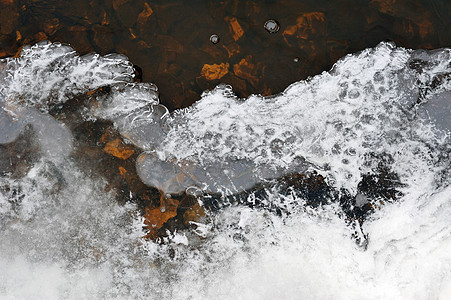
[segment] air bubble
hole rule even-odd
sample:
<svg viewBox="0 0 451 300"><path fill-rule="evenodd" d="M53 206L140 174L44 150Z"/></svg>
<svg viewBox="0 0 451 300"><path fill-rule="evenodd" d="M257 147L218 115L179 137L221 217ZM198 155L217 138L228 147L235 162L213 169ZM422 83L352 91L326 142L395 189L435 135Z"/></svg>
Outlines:
<svg viewBox="0 0 451 300"><path fill-rule="evenodd" d="M265 22L264 27L268 32L272 34L278 32L280 28L279 22L273 19L270 19Z"/></svg>
<svg viewBox="0 0 451 300"><path fill-rule="evenodd" d="M359 97L360 96L360 92L358 90L354 89L353 89L349 91L348 95L350 99L355 99Z"/></svg>
<svg viewBox="0 0 451 300"><path fill-rule="evenodd" d="M210 42L214 44L217 44L220 40L219 36L215 34L212 34L210 37Z"/></svg>

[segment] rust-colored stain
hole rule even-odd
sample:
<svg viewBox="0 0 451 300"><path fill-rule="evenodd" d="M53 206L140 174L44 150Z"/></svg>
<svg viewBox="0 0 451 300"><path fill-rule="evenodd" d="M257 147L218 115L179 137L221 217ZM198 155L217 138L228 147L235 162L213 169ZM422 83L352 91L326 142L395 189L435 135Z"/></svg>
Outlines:
<svg viewBox="0 0 451 300"><path fill-rule="evenodd" d="M52 19L51 19L44 21L44 32L48 35L54 35L59 28L60 27L59 20L60 19L54 18Z"/></svg>
<svg viewBox="0 0 451 300"><path fill-rule="evenodd" d="M153 14L153 11L149 4L146 1L144 4L144 8L142 12L138 15L138 23L142 23L146 22L149 17Z"/></svg>
<svg viewBox="0 0 451 300"><path fill-rule="evenodd" d="M136 34L135 36L134 32L132 28L129 28L130 35L132 38L133 39L137 38L136 37Z"/></svg>
<svg viewBox="0 0 451 300"><path fill-rule="evenodd" d="M107 143L104 149L105 152L123 160L127 159L134 154L134 152L133 147L122 143L122 141L118 138L114 140Z"/></svg>
<svg viewBox="0 0 451 300"><path fill-rule="evenodd" d="M119 169L118 167L121 177L124 178L125 178L126 173L127 173L126 169L121 166L119 166Z"/></svg>
<svg viewBox="0 0 451 300"><path fill-rule="evenodd" d="M101 24L102 26L107 25L110 23L108 17L107 13L104 11L103 16L103 18Z"/></svg>
<svg viewBox="0 0 451 300"><path fill-rule="evenodd" d="M233 43L228 45L223 45L223 48L227 51L229 58L236 54L238 54L240 51L240 49L238 45L239 44Z"/></svg>
<svg viewBox="0 0 451 300"><path fill-rule="evenodd" d="M177 209L180 202L177 200L170 198L166 198L162 195L160 199L160 205L156 208L151 209L147 207L145 208L145 212L143 216L144 218L144 223L146 227L149 231L150 235L149 237L153 236L152 232L154 232L159 229L170 219L177 215Z"/></svg>
<svg viewBox="0 0 451 300"><path fill-rule="evenodd" d="M314 36L323 36L327 35L326 26L326 19L324 13L320 12L312 12L308 13L305 13L298 17L295 25L288 26L283 33L285 41L289 44L286 37L289 36L294 36L301 39L308 39Z"/></svg>
<svg viewBox="0 0 451 300"><path fill-rule="evenodd" d="M201 76L202 76L208 80L212 80L219 79L226 75L228 72L229 67L229 63L222 63L220 64L212 64L214 65L204 64L204 65L201 71Z"/></svg>
<svg viewBox="0 0 451 300"><path fill-rule="evenodd" d="M232 36L235 41L236 41L242 37L244 33L244 32L241 26L238 22L238 21L235 17L229 18L231 17L225 17L225 20L230 23L229 24L230 31L232 32L233 36Z"/></svg>
<svg viewBox="0 0 451 300"><path fill-rule="evenodd" d="M100 140L101 143L105 143L110 140L114 139L115 135L116 137L116 132L111 128L107 128L103 134L102 135L100 139ZM90 93L89 91L88 94ZM96 102L95 104L97 104Z"/></svg>
<svg viewBox="0 0 451 300"><path fill-rule="evenodd" d="M258 82L258 78L255 75L255 66L256 65L251 62L252 57L250 56L246 56L248 57L242 59L239 63L234 65L233 68L235 75L248 81L254 86L256 86Z"/></svg>

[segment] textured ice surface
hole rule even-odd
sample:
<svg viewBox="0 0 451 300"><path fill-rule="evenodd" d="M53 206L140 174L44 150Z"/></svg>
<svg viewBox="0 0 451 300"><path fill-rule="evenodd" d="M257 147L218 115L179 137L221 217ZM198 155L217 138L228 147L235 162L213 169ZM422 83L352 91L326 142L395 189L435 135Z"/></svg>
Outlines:
<svg viewBox="0 0 451 300"><path fill-rule="evenodd" d="M133 205L120 206L106 190L103 179L85 176L68 156L60 163L50 155L43 155L22 178L0 177L0 294L6 298L217 299L447 299L451 293L451 206L449 125L446 112L450 99L450 50L412 51L382 43L378 47L345 57L330 71L292 85L282 94L268 98L253 96L246 100L236 99L230 88L222 87L207 93L192 107L169 114L158 102L154 85L114 83L110 94L99 98L87 116L112 120L120 132L145 151L136 163L140 175L146 183L166 191L176 191L187 186L216 191L247 189L258 180L310 167L327 176L328 185L354 190L362 174L369 172L378 164L377 154L386 153L392 156L391 167L405 185L398 203L387 203L363 224L369 239L366 249L357 246L351 237L355 230L342 217L338 206L328 205L314 209L304 205L305 200L272 188L259 195L261 201L285 208L279 216L263 208L256 209L240 206L225 207L192 224L194 229L173 233L160 244L141 239L143 221ZM14 115L0 114L0 125L2 144L15 139L26 123L44 132L38 140L52 139L52 132L56 132L55 139L67 139L67 129L48 115L37 112L66 101L75 94L89 91L93 87L67 86L66 92L55 92L49 76L39 84L31 85L10 81L23 75L26 84L30 64L38 74L46 66L25 55L30 62L14 69L15 59L0 60L0 68L16 71L0 72L0 99ZM95 87L111 84L111 78L129 78L128 68L110 68L110 61L105 61L105 77L97 77ZM41 61L52 60L61 46L33 46ZM130 64L122 59L118 66ZM29 95L17 99L11 95ZM22 117L22 111L31 118Z"/></svg>
<svg viewBox="0 0 451 300"><path fill-rule="evenodd" d="M430 151L422 141L429 140L433 126L449 131L450 83L449 75L451 71L449 49L430 52L405 50L388 43L382 43L377 47L341 59L330 72L325 72L309 80L296 83L279 95L271 97L252 96L244 100L235 97L230 87L222 86L204 94L202 99L189 108L174 112L169 123L170 129L165 139L155 150L159 158L168 162L189 161L195 170L197 178L214 178L201 180L201 187L214 191L222 187L233 192L248 188L263 179L273 178L291 172L297 168L302 171L309 167L316 169L338 188L343 187L351 191L355 190L363 174L372 172L373 166L369 158L375 155L387 154L415 169L416 160L404 160L413 153L424 154ZM441 78L437 89L428 93L428 103L416 104L422 93L437 78ZM146 182L152 182L152 164L147 162L139 167L141 178ZM246 172L253 173L240 181L239 176ZM420 113L430 115L433 121L428 123L426 118ZM449 133L445 132L442 137L449 138ZM420 117L416 117L418 109Z"/></svg>
<svg viewBox="0 0 451 300"><path fill-rule="evenodd" d="M121 84L113 86L111 94L107 98L100 102L99 107L92 112L92 117L104 119L112 120L121 134L139 147L146 150L150 150L161 142L165 135L167 129L166 120L168 116L168 110L164 106L159 104L157 87L152 84Z"/></svg>
<svg viewBox="0 0 451 300"><path fill-rule="evenodd" d="M38 108L45 112L50 106L63 103L73 96L109 84L132 81L134 72L131 63L123 56L114 54L103 56L96 54L89 54L81 57L69 46L56 43L41 42L33 46L24 46L18 58L8 58L0 61L0 94L5 95L5 100L13 105L21 103Z"/></svg>

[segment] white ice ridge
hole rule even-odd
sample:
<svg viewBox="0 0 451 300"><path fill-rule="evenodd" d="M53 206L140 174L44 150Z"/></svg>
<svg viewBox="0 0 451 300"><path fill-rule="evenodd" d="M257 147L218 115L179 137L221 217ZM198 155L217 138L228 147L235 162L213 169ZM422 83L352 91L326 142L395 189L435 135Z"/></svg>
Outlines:
<svg viewBox="0 0 451 300"><path fill-rule="evenodd" d="M272 97L252 96L244 100L236 98L229 86L219 86L213 91L204 93L201 99L189 108L175 111L167 122L170 128L164 140L154 150L142 155L136 166L144 183L164 189L168 192L179 192L193 185L212 191L227 190L234 192L249 188L261 180L276 177L300 169L313 168L327 177L331 184L354 191L361 179L362 174L372 172L375 162L374 155L387 154L394 158L394 167L404 161L403 169L397 170L407 184L409 175L421 165L426 169L428 162L422 158L430 151L426 144L437 143L444 144L449 138L449 115L442 111L450 111L450 92L451 52L448 48L432 51L414 51L396 47L390 43L383 43L354 55L348 55L336 63L330 72L325 72L310 79L293 84L282 93ZM441 79L434 89L428 88L436 78ZM424 96L426 87L430 90Z"/></svg>
<svg viewBox="0 0 451 300"><path fill-rule="evenodd" d="M151 150L163 140L167 131L167 127L166 120L169 115L167 108L159 104L158 95L158 90L155 85L147 83L138 84L134 83L118 84L112 87L111 95L105 99L100 99L98 107L94 108L89 117L111 120L122 135L139 147L145 150Z"/></svg>
<svg viewBox="0 0 451 300"><path fill-rule="evenodd" d="M97 54L88 54L80 57L70 46L57 43L51 43L44 41L32 46L25 46L17 57L0 60L0 94L4 94L5 100L14 104L20 103L38 108L42 111L47 111L50 106L63 103L75 95L107 85L122 82L131 82L134 75L133 66L125 56L116 54L101 56Z"/></svg>

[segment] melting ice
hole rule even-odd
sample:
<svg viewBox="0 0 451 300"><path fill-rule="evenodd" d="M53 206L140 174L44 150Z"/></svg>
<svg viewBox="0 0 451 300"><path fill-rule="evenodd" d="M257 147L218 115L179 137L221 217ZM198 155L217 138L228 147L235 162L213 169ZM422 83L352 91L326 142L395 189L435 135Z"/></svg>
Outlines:
<svg viewBox="0 0 451 300"><path fill-rule="evenodd" d="M68 46L42 43L24 49L19 57L0 60L0 164L7 169L14 156L8 149L12 142L26 139L39 150L33 152L32 166L20 173L0 171L0 294L7 297L76 298L225 299L363 299L409 298L424 299L446 299L451 293L451 204L450 167L451 51L447 49L428 51L398 48L388 42L343 58L330 71L293 84L282 93L272 97L251 96L247 99L237 99L231 87L221 86L206 93L191 107L170 113L158 101L158 91L154 85L133 83L133 67L124 56L80 56ZM381 154L391 157L390 169L401 178L403 196L397 202L381 206L363 225L368 236L367 249L359 247L352 239L353 230L334 203L313 209L305 205L305 199L273 189L265 192L265 201L286 206L288 214L276 215L262 207L228 206L210 213L191 231L171 233L162 245L143 240L142 220L134 204L118 205L111 194L104 192L104 179L85 176L69 155L73 147L70 126L57 118L57 108L73 98L105 86L111 89L98 97L80 113L85 120L103 119L112 121L122 136L144 151L137 160L137 171L143 182L168 193L179 193L188 188L224 195L239 193L261 183L295 172L315 171L324 176L330 186L355 194L363 175L373 173Z"/></svg>

